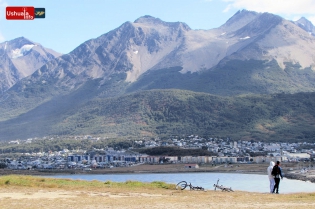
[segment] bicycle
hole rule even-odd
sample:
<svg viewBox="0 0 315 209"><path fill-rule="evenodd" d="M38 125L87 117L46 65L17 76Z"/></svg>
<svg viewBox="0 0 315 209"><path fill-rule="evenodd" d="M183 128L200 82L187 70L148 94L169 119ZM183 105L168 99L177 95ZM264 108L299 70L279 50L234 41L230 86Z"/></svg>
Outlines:
<svg viewBox="0 0 315 209"><path fill-rule="evenodd" d="M187 187L191 188L189 189L192 190L197 190L204 191L204 188L199 186L192 186L192 185L190 182L189 185L186 181L183 181L179 182L176 186L176 190L183 190Z"/></svg>
<svg viewBox="0 0 315 209"><path fill-rule="evenodd" d="M222 190L220 191L234 192L231 187L229 188L222 185L220 185L218 184L219 180L220 179L218 179L216 184L212 185L214 186L214 190L218 189L217 188Z"/></svg>

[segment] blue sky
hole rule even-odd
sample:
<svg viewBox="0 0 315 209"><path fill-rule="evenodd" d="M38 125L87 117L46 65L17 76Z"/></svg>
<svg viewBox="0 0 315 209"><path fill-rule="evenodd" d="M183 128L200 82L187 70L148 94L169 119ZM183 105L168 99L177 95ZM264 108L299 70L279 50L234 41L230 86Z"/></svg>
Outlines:
<svg viewBox="0 0 315 209"><path fill-rule="evenodd" d="M68 53L85 41L99 36L118 27L126 21L133 21L142 16L149 15L160 18L161 20L171 22L185 22L193 29L210 29L218 27L225 23L229 18L239 10L244 9L259 12L268 12L279 15L290 20L296 20L303 16L315 23L315 0L22 0L0 0L0 42L8 41L22 36L49 48L61 53ZM46 18L29 21L5 20L5 6L32 6L46 9Z"/></svg>

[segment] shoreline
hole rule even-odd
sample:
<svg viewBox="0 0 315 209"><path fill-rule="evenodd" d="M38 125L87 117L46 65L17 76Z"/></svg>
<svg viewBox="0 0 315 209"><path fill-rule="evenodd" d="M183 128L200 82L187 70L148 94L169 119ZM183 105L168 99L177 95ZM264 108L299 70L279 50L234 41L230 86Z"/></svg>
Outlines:
<svg viewBox="0 0 315 209"><path fill-rule="evenodd" d="M208 190L202 191L198 190L176 190L174 185L170 184L155 182L149 183L125 182L115 183L117 182L86 181L74 181L66 179L61 179L57 180L52 178L39 178L28 176L2 176L0 179L1 183L0 188L0 194L1 208L32 208L36 209L43 208L51 209L64 208L83 208L140 209L163 208L175 209L180 208L192 208L196 209L213 208L276 208L280 207L287 208L315 208L314 193L301 193L283 194L277 195L268 193L248 192L244 191L224 192L216 190Z"/></svg>
<svg viewBox="0 0 315 209"><path fill-rule="evenodd" d="M52 169L21 170L0 169L0 176L9 175L20 175L43 176L50 176L64 174L87 174L91 175L102 174L117 174L140 173L180 173L199 172L222 173L228 173L251 174L256 174L267 175L266 172L267 167L266 164L235 164L227 166L225 165L221 165L213 166L208 164L202 165L198 168L184 168L184 164L156 164L152 165L148 164L141 165L134 166L128 167L121 167L101 169L92 169L91 171L87 171L79 169L66 169L62 170ZM294 179L304 181L309 181L315 184L315 170L312 170L306 173L301 173L296 168L295 170L296 164L284 164L283 167L284 173L284 177L290 179Z"/></svg>
<svg viewBox="0 0 315 209"><path fill-rule="evenodd" d="M274 208L278 207L291 208L315 208L314 193L293 193L276 195L265 192L266 193L240 191L226 192L211 190L200 191L185 189L187 190L176 190L172 183L168 188L166 184L150 182L155 187L150 187L127 181L118 183L114 182L92 181L77 181L66 179L54 179L52 175L65 174L85 174L89 175L98 174L146 173L195 172L213 172L258 174L265 175L267 182L266 164L249 164L219 165L215 166L209 165L202 165L197 169L185 169L183 164L167 165L142 165L129 167L106 169L98 169L90 171L76 170L16 170L0 169L0 194L1 208L48 208L56 209L59 208L86 208L137 209L166 208L172 209L183 208L192 208L196 209L213 208ZM291 171L295 164L284 166L285 174L292 173L299 171L296 169ZM299 175L304 178L306 175ZM5 175L16 174L12 176ZM53 178L44 178L48 176Z"/></svg>

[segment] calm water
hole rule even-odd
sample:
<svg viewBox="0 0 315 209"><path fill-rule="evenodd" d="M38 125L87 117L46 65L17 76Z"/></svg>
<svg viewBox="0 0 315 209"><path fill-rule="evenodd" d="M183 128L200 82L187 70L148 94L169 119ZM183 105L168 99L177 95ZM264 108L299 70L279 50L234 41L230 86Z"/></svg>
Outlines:
<svg viewBox="0 0 315 209"><path fill-rule="evenodd" d="M91 174L81 175L55 175L50 177L59 178L77 179L86 180L93 180L106 181L108 180L116 182L124 182L130 180L145 182L160 181L177 184L179 182L184 180L188 182L191 182L193 186L201 186L208 190L212 190L214 189L213 185L220 179L219 184L228 187L232 187L233 191L234 190L265 193L269 192L269 180L267 175L246 174L238 174L216 173L181 173L159 174L150 174L147 173L143 174L115 174L93 175ZM293 180L284 178L280 183L280 187L279 192L282 193L310 192L315 192L315 183L306 182L297 180Z"/></svg>

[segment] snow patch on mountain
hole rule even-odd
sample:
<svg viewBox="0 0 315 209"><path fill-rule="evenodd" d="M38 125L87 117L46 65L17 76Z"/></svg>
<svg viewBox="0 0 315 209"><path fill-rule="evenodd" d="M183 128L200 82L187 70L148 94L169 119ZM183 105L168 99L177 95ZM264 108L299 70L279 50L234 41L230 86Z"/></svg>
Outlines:
<svg viewBox="0 0 315 209"><path fill-rule="evenodd" d="M250 38L251 37L247 36L239 39L244 40L245 40Z"/></svg>
<svg viewBox="0 0 315 209"><path fill-rule="evenodd" d="M35 46L37 45L29 44L27 44L25 45L20 48L19 48L12 50L11 54L11 58L14 59L18 58L19 57L23 56Z"/></svg>

